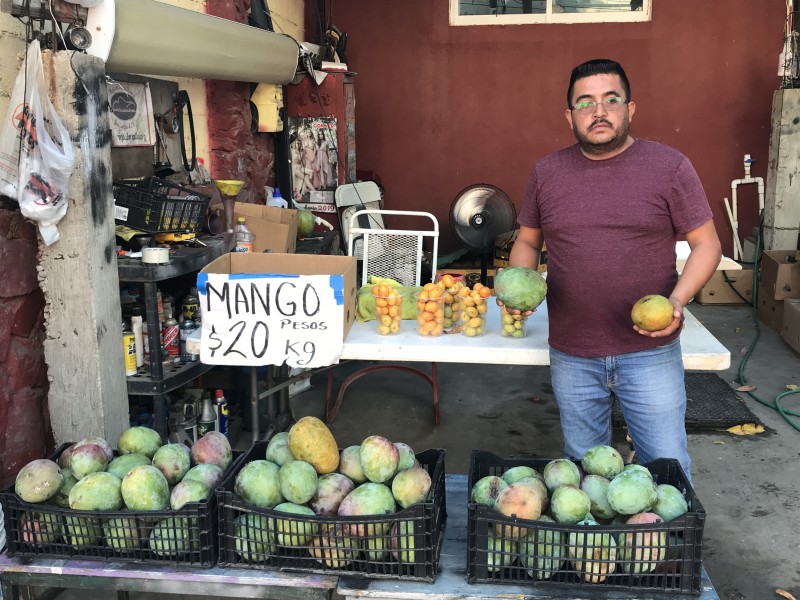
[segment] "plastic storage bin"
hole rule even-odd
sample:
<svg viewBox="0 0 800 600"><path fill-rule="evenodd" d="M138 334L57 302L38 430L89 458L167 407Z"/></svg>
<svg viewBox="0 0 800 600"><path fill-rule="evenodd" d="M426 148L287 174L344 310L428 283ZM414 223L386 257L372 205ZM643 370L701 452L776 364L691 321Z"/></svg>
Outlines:
<svg viewBox="0 0 800 600"><path fill-rule="evenodd" d="M183 232L188 233L200 231L206 214L210 196L163 179L149 177L141 180L118 180L113 182L113 195L115 202L115 219L117 223L146 232L155 233Z"/></svg>
<svg viewBox="0 0 800 600"><path fill-rule="evenodd" d="M292 514L258 507L242 500L233 493L236 474L248 462L265 457L267 442L258 442L251 448L246 457L218 488L220 566L260 569L274 569L375 578L432 581L436 578L446 516L444 450L430 449L419 453L415 456L431 477L432 483L427 499L390 515L348 517ZM400 545L393 554L391 544Z"/></svg>
<svg viewBox="0 0 800 600"><path fill-rule="evenodd" d="M666 483L677 487L683 494L689 506L689 512L669 522L643 525L607 525L587 526L563 524L504 516L488 506L470 501L468 505L468 550L467 579L469 583L515 584L528 583L538 586L570 587L580 591L580 595L591 594L591 590L630 590L688 594L699 594L703 534L705 511L677 461L673 459L658 459L646 465L657 484ZM489 452L476 450L472 452L469 479L469 491L481 477L492 475L500 476L511 467L522 465L532 467L541 473L550 459L501 458ZM613 537L615 542L627 533L633 551L625 560L618 548L612 560L606 549L608 545L606 535ZM524 528L526 537L522 543L512 537L518 527ZM570 551L583 559L577 561L570 558Z"/></svg>

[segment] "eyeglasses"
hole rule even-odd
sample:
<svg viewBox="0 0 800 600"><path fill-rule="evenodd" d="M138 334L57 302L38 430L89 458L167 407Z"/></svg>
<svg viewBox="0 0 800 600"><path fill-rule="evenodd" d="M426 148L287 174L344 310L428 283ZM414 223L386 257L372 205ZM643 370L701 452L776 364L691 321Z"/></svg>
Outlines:
<svg viewBox="0 0 800 600"><path fill-rule="evenodd" d="M602 104L603 108L608 112L613 112L621 109L621 108L628 103L620 97L616 96L606 98L599 102L590 100L586 100L575 103L572 109L582 114L588 114L594 112L595 108L598 104Z"/></svg>

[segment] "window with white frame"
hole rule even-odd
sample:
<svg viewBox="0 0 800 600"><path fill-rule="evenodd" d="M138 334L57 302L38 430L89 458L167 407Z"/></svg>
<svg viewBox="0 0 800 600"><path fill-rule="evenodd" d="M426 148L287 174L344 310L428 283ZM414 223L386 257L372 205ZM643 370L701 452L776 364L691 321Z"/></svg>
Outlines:
<svg viewBox="0 0 800 600"><path fill-rule="evenodd" d="M633 22L650 21L652 16L652 0L450 0L450 25L504 25L527 24L621 22Z"/></svg>

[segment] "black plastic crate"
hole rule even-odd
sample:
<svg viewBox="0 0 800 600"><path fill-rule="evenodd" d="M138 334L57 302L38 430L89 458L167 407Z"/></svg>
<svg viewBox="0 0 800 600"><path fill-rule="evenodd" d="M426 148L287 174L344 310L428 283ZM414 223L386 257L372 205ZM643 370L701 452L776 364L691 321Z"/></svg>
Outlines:
<svg viewBox="0 0 800 600"><path fill-rule="evenodd" d="M703 531L705 520L705 511L677 461L673 459L658 459L646 465L657 484L671 484L683 493L689 508L687 513L667 523L635 525L610 525L582 526L506 517L488 506L468 501L468 530L467 581L471 583L502 583L579 588L583 594L591 590L643 590L684 594L700 594L700 585ZM477 481L488 475L500 476L511 467L523 465L531 467L542 473L550 459L502 458L489 452L476 450L471 455L468 493ZM618 542L626 534L632 554L623 559ZM613 561L607 549L610 544L604 535L610 535L618 546ZM519 526L526 531L523 542L514 543L517 531L507 525ZM584 560L573 561L570 557L570 550ZM495 539L490 550L490 532ZM596 559L595 550L601 553Z"/></svg>
<svg viewBox="0 0 800 600"><path fill-rule="evenodd" d="M356 577L432 581L436 578L446 518L444 449L429 449L415 455L431 477L432 483L427 499L390 515L349 517L310 515L296 515L258 507L240 499L233 492L236 474L247 462L264 458L267 442L257 442L217 490L219 505L219 565L256 569L272 568L281 570L344 575ZM383 552L381 548L390 548L392 543L400 545L397 553Z"/></svg>
<svg viewBox="0 0 800 600"><path fill-rule="evenodd" d="M162 233L177 232L192 233L201 229L209 202L210 196L157 177L149 177L140 180L132 179L113 181L113 195L115 202L115 219L117 223L149 233Z"/></svg>
<svg viewBox="0 0 800 600"><path fill-rule="evenodd" d="M216 542L217 538L216 517L217 499L213 490L206 501L187 504L179 510L143 511L120 510L116 511L89 511L64 508L48 503L28 503L17 497L13 486L0 492L0 502L4 511L9 556L32 558L75 558L116 562L126 561L180 566L211 567L216 564L217 552ZM234 452L234 460L225 473L226 477L243 456L244 452ZM60 454L72 444L63 444L49 459L57 462Z"/></svg>

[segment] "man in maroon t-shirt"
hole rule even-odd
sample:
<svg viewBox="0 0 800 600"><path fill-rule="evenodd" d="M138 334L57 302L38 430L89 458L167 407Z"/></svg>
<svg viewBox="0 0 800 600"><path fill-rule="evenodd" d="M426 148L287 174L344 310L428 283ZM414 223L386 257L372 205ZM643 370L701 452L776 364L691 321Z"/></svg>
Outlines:
<svg viewBox="0 0 800 600"><path fill-rule="evenodd" d="M519 218L520 229L509 259L512 266L536 267L544 241L548 249L547 296L551 373L554 392L559 405L566 457L578 459L592 446L611 443L611 405L613 395L619 400L641 463L661 457L676 458L691 478L684 423L686 400L679 336L684 307L711 276L721 257L720 243L713 224L711 210L697 175L686 156L667 146L630 137L629 124L635 112L629 82L619 63L599 58L582 64L573 70L568 90L566 116L578 143L540 159L532 169ZM673 320L664 330L649 332L633 327L630 314L634 302L649 293L667 296L674 307ZM676 270L675 241L681 233L692 250L679 279Z"/></svg>

